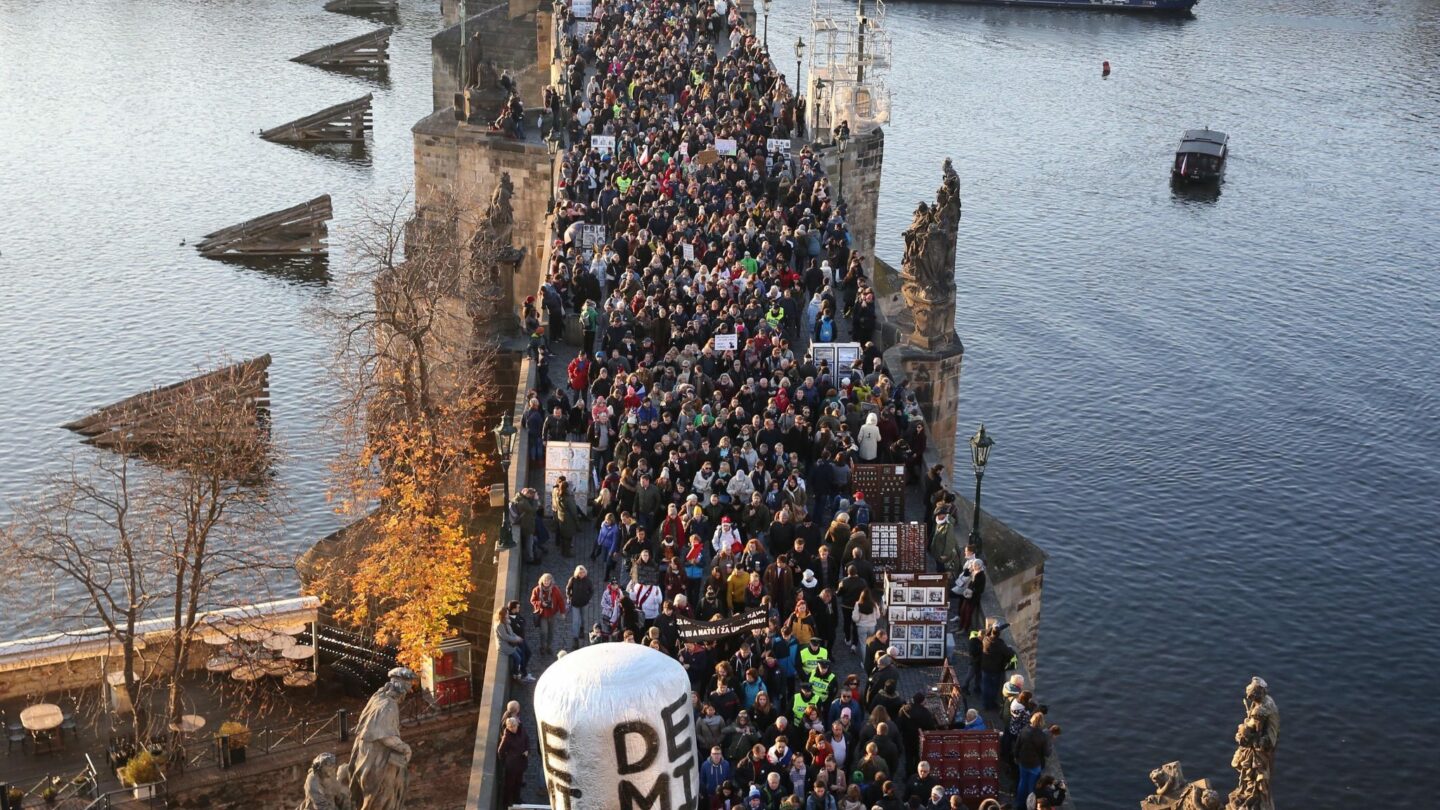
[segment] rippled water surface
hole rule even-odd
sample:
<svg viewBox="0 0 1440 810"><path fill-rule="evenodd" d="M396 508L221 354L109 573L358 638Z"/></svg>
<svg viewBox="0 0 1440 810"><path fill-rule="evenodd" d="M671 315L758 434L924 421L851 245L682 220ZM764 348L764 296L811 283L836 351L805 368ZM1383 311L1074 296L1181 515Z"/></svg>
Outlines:
<svg viewBox="0 0 1440 810"><path fill-rule="evenodd" d="M1440 151L1440 6L1427 1L1201 2L1194 20L1148 20L1095 14L892 3L894 120L887 137L879 251L893 262L915 203L934 192L942 158L954 156L963 181L958 327L966 345L961 424L985 421L997 437L985 502L1050 552L1039 679L1065 733L1059 745L1069 779L1087 807L1129 807L1148 791L1147 771L1171 758L1227 787L1241 688L1253 673L1269 679L1284 716L1276 793L1282 807L1420 806L1440 768L1434 754L1440 570L1440 370ZM178 379L216 356L271 353L276 419L292 455L281 471L300 509L288 539L297 551L334 526L323 499L325 348L302 312L326 287L202 260L180 241L326 191L335 196L337 232L353 221L358 200L409 186L412 162L408 127L429 109L428 36L439 23L435 3L406 3L392 46L392 75L380 84L287 62L291 56L375 27L304 2L0 2L0 412L0 496L21 495L35 472L58 465L78 443L57 424L149 385ZM337 160L259 141L254 131L367 92L375 92L376 143L367 163ZM1225 185L1217 198L1174 196L1165 176L1181 129L1205 125L1230 132L1234 151ZM769 23L779 62L788 65L808 9L780 0ZM0 634L25 627L24 613L4 612Z"/></svg>

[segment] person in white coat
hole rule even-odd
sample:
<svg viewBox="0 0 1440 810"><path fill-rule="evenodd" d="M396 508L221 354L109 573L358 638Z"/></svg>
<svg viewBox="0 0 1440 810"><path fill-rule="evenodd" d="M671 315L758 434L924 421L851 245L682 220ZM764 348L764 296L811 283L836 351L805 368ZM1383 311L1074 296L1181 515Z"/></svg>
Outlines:
<svg viewBox="0 0 1440 810"><path fill-rule="evenodd" d="M881 438L881 433L878 427L878 414L870 413L866 418L865 423L859 430L856 440L860 459L866 462L874 462L878 457Z"/></svg>

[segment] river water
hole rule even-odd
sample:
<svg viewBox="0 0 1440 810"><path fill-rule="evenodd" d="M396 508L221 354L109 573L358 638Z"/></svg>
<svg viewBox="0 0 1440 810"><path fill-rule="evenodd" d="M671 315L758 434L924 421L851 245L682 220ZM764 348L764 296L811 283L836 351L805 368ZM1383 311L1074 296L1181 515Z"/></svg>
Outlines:
<svg viewBox="0 0 1440 810"><path fill-rule="evenodd" d="M894 123L888 128L878 250L894 263L915 203L932 195L944 157L954 157L963 182L958 327L966 346L961 425L985 422L997 440L985 489L986 506L1049 551L1040 660L1040 690L1066 732L1058 744L1069 780L1087 807L1128 807L1149 792L1148 770L1172 759L1226 786L1242 687L1254 673L1268 678L1284 717L1276 793L1282 807L1419 806L1440 769L1433 751L1440 568L1440 398L1440 279L1440 7L1423 0L1205 3L1190 21L912 3L892 3ZM61 465L79 443L58 424L145 387L178 379L219 357L270 353L276 429L290 451L279 471L298 507L286 540L297 551L338 525L323 496L327 460L325 346L303 311L327 286L204 260L180 241L328 191L335 198L334 234L356 220L358 202L406 190L413 177L409 127L430 109L428 36L439 26L436 3L405 2L385 83L289 63L290 56L370 30L371 22L321 11L317 0L0 3L0 96L5 105L0 174L0 498L23 496L37 472ZM375 143L366 160L342 160L259 141L253 132L369 91L375 94ZM1218 198L1175 196L1166 171L1181 129L1206 125L1230 132L1234 156ZM808 23L808 8L776 2L768 32L781 65L794 65L790 44ZM2 611L0 636L36 628L35 611Z"/></svg>

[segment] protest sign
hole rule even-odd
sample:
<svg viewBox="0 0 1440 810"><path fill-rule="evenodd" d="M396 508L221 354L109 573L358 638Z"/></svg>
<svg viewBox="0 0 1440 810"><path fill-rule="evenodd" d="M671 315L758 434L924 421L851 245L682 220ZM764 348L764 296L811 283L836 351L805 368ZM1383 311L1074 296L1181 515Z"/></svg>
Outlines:
<svg viewBox="0 0 1440 810"><path fill-rule="evenodd" d="M738 336L732 332L727 334L718 334L714 336L714 347L715 351L738 350Z"/></svg>
<svg viewBox="0 0 1440 810"><path fill-rule="evenodd" d="M680 616L676 616L676 628L681 641L696 642L711 641L745 633L766 627L768 619L766 609L761 608L712 622L699 622Z"/></svg>
<svg viewBox="0 0 1440 810"><path fill-rule="evenodd" d="M715 144L715 150L718 155L723 156L735 156L738 152L738 145L736 139L716 139Z"/></svg>
<svg viewBox="0 0 1440 810"><path fill-rule="evenodd" d="M767 153L773 154L777 152L784 157L789 158L791 150L791 139L785 139L769 138L766 145Z"/></svg>
<svg viewBox="0 0 1440 810"><path fill-rule="evenodd" d="M693 244L687 242L682 244L682 253L685 261L695 261L695 250Z"/></svg>
<svg viewBox="0 0 1440 810"><path fill-rule="evenodd" d="M613 155L615 150L615 137L603 135L591 135L591 148L605 155Z"/></svg>

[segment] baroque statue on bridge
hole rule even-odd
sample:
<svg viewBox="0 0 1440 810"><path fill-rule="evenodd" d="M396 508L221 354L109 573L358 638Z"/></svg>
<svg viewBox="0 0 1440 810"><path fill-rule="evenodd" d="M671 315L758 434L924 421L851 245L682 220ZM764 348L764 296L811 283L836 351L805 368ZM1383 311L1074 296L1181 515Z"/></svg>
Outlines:
<svg viewBox="0 0 1440 810"><path fill-rule="evenodd" d="M1235 736L1237 749L1232 759L1232 766L1237 770L1238 786L1230 794L1226 810L1274 810L1272 787L1272 774L1280 724L1278 708L1268 693L1268 684L1257 676L1248 684L1244 700L1245 718L1238 726Z"/></svg>
<svg viewBox="0 0 1440 810"><path fill-rule="evenodd" d="M370 698L359 719L350 760L339 772L340 780L348 784L351 800L355 810L401 810L404 806L408 783L408 766L412 753L411 748L399 737L400 717L400 704L411 690L417 678L416 673L404 666L389 671L389 681Z"/></svg>
<svg viewBox="0 0 1440 810"><path fill-rule="evenodd" d="M1144 810L1219 810L1222 806L1221 793L1210 788L1208 780L1202 779L1190 783L1184 775L1179 760L1165 764L1150 773L1150 777L1156 788L1155 794L1142 800L1140 807Z"/></svg>
<svg viewBox="0 0 1440 810"><path fill-rule="evenodd" d="M943 166L943 178L933 206L922 202L917 208L911 225L904 233L905 245L901 268L902 292L916 326L909 342L922 349L937 349L958 341L954 328L956 289L954 275L958 227L961 216L960 183L951 161L947 158Z"/></svg>
<svg viewBox="0 0 1440 810"><path fill-rule="evenodd" d="M315 757L304 781L304 798L297 810L352 810L351 798L348 788L340 782L337 776L337 761L334 753L324 752Z"/></svg>

